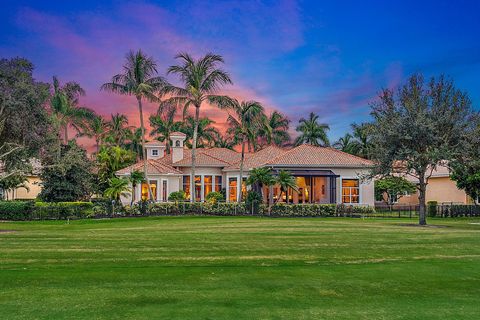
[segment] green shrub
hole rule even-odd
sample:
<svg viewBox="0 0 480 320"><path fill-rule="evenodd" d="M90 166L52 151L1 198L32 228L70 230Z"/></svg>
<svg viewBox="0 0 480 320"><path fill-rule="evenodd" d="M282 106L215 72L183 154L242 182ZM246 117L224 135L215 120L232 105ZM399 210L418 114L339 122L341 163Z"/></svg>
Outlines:
<svg viewBox="0 0 480 320"><path fill-rule="evenodd" d="M174 192L173 192L169 194L168 200L171 201L177 202L186 200L186 195L184 191L182 190Z"/></svg>
<svg viewBox="0 0 480 320"><path fill-rule="evenodd" d="M336 206L336 215L339 216L354 216L358 215L375 213L375 208L370 206L346 205L348 204L340 204Z"/></svg>
<svg viewBox="0 0 480 320"><path fill-rule="evenodd" d="M0 220L27 220L31 219L34 207L34 201L0 201Z"/></svg>
<svg viewBox="0 0 480 320"><path fill-rule="evenodd" d="M271 207L270 215L275 216L301 217L329 216L334 216L336 212L336 204L295 204L277 203Z"/></svg>
<svg viewBox="0 0 480 320"><path fill-rule="evenodd" d="M206 202L212 204L216 204L217 202L221 202L225 200L225 199L224 195L220 192L211 192L206 195Z"/></svg>
<svg viewBox="0 0 480 320"><path fill-rule="evenodd" d="M436 201L428 201L427 204L427 212L429 217L436 217L437 213L437 208L438 202Z"/></svg>
<svg viewBox="0 0 480 320"><path fill-rule="evenodd" d="M35 202L34 210L33 219L57 219L80 218L85 218L93 216L95 212L94 209L94 204L91 202Z"/></svg>

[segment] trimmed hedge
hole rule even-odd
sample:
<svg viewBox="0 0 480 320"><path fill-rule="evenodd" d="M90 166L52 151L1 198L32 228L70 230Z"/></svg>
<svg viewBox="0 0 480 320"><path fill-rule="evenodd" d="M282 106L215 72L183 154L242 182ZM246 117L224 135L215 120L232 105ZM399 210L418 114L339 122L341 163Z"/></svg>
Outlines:
<svg viewBox="0 0 480 320"><path fill-rule="evenodd" d="M34 219L65 219L86 218L90 217L94 215L94 204L91 202L57 202L53 203L47 202L36 202L35 204L33 216Z"/></svg>
<svg viewBox="0 0 480 320"><path fill-rule="evenodd" d="M0 220L30 220L34 209L34 201L0 201Z"/></svg>
<svg viewBox="0 0 480 320"><path fill-rule="evenodd" d="M336 204L293 204L277 203L271 207L270 215L275 216L300 217L330 216L334 216L336 212Z"/></svg>

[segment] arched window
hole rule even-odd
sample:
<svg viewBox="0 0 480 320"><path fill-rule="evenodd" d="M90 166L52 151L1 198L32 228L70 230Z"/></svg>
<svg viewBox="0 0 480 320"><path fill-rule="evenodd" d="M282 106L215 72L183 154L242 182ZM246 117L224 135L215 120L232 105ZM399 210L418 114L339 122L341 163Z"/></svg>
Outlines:
<svg viewBox="0 0 480 320"><path fill-rule="evenodd" d="M180 141L178 140L176 140L175 145L176 147L180 147Z"/></svg>

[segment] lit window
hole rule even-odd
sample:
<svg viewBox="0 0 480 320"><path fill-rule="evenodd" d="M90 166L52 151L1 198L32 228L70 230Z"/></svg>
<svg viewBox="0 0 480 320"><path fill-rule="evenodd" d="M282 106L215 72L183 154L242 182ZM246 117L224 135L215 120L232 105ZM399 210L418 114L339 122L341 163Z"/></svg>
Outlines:
<svg viewBox="0 0 480 320"><path fill-rule="evenodd" d="M149 194L148 186L146 182L142 182L141 189L141 197L142 201L146 201L146 200L150 199ZM154 202L155 201L157 200L156 194L157 196L157 181L153 180L153 182L151 179L150 184L150 188L152 192Z"/></svg>
<svg viewBox="0 0 480 320"><path fill-rule="evenodd" d="M206 198L206 197L209 193L213 191L212 187L212 183L213 181L212 176L204 176L204 198Z"/></svg>
<svg viewBox="0 0 480 320"><path fill-rule="evenodd" d="M184 177L183 175L183 190L185 193L187 199L191 198L190 197L190 177L189 175L185 175Z"/></svg>
<svg viewBox="0 0 480 320"><path fill-rule="evenodd" d="M345 203L359 203L359 180L357 179L345 179L343 180L342 181L342 202Z"/></svg>
<svg viewBox="0 0 480 320"><path fill-rule="evenodd" d="M234 202L238 201L237 200L237 179L236 177L233 177L229 178L229 201Z"/></svg>
<svg viewBox="0 0 480 320"><path fill-rule="evenodd" d="M201 201L201 187L202 181L201 176L195 176L195 201Z"/></svg>

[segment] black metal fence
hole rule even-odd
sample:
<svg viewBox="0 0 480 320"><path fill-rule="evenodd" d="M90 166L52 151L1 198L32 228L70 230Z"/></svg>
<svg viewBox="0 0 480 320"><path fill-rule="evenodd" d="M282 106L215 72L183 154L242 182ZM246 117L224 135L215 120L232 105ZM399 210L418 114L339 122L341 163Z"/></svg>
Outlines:
<svg viewBox="0 0 480 320"><path fill-rule="evenodd" d="M443 218L452 217L480 217L480 205L470 204L441 203L443 204L430 205L427 203L426 210L428 217L439 217ZM393 205L381 204L375 204L375 213L365 214L369 216L391 218L416 218L419 214L419 205L411 205L397 204Z"/></svg>

